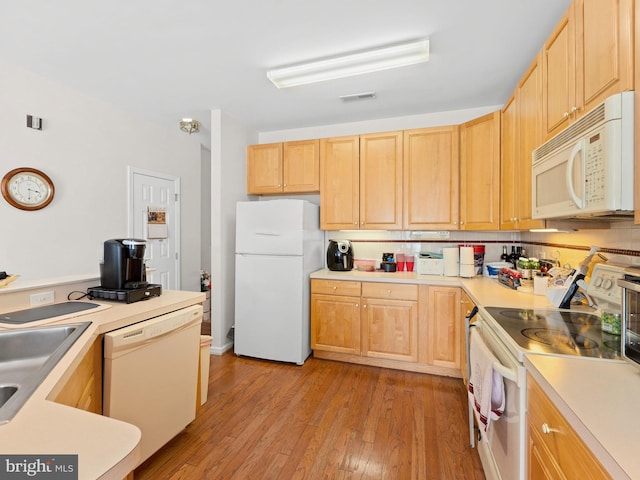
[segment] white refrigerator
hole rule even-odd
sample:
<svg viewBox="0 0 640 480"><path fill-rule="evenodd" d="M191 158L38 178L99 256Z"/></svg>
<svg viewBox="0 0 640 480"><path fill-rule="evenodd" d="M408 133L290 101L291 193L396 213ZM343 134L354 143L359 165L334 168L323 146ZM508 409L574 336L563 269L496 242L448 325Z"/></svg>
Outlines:
<svg viewBox="0 0 640 480"><path fill-rule="evenodd" d="M294 363L302 365L311 352L310 343L310 273L324 267L323 234L319 227L319 206L304 200L282 199L265 201L238 202L236 210L236 260L234 350L237 355Z"/></svg>

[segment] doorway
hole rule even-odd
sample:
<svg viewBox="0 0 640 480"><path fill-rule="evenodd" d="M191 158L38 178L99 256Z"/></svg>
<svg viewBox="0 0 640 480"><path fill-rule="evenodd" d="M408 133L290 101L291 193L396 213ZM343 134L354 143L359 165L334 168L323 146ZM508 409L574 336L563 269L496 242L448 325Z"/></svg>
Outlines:
<svg viewBox="0 0 640 480"><path fill-rule="evenodd" d="M172 175L145 170L129 166L128 171L129 186L128 197L129 227L129 235L134 238L144 239L148 242L145 254L148 282L161 285L163 289L180 290L180 210L179 206L180 184L180 178Z"/></svg>

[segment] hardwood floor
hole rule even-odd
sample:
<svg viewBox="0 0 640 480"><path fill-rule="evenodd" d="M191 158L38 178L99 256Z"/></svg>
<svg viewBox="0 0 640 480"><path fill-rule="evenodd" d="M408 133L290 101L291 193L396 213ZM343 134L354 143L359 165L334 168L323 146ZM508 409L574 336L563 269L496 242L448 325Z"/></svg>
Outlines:
<svg viewBox="0 0 640 480"><path fill-rule="evenodd" d="M484 479L478 453L468 446L466 395L462 380L309 358L303 366L298 366L238 357L229 352L222 356L211 356L208 400L200 410L195 421L135 471L135 480L184 479L381 479L452 480Z"/></svg>

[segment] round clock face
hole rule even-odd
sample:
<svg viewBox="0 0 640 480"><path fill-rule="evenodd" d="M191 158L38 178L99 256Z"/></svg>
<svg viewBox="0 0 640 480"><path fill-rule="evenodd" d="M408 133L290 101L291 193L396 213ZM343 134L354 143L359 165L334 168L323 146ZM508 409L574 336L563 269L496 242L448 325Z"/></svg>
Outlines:
<svg viewBox="0 0 640 480"><path fill-rule="evenodd" d="M52 201L54 194L54 187L53 183L47 175L38 170L30 168L18 168L7 173L2 180L2 194L8 203L17 208L24 210L35 210L43 208L48 205Z"/></svg>

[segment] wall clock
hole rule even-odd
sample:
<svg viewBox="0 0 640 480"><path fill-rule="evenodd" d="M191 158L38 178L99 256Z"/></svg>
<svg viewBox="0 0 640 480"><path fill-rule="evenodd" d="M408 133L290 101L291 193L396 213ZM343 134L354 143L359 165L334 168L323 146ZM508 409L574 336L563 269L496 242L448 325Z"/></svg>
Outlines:
<svg viewBox="0 0 640 480"><path fill-rule="evenodd" d="M1 187L2 195L8 203L18 209L31 211L41 209L50 204L53 199L55 190L54 185L50 178L43 172L33 168L24 167L9 171L2 179Z"/></svg>

